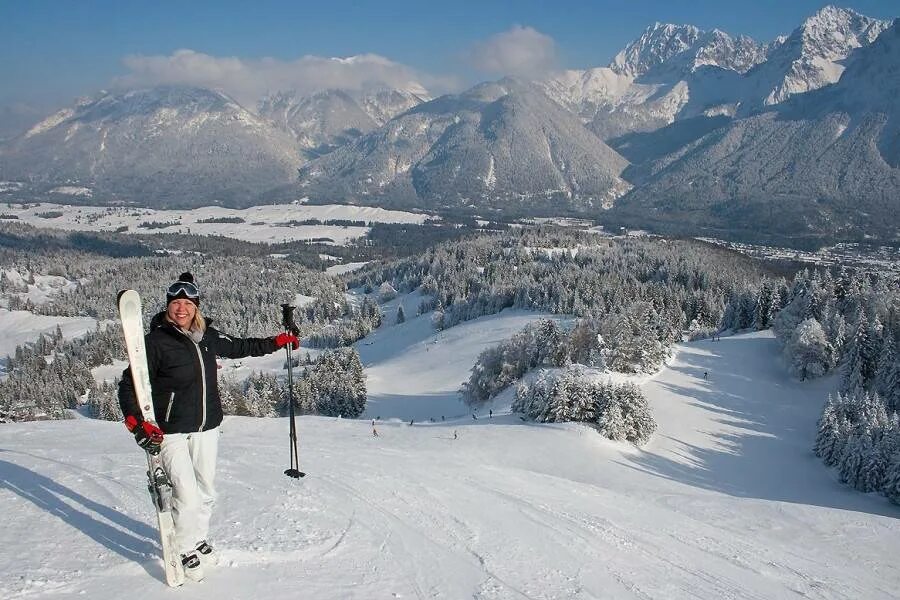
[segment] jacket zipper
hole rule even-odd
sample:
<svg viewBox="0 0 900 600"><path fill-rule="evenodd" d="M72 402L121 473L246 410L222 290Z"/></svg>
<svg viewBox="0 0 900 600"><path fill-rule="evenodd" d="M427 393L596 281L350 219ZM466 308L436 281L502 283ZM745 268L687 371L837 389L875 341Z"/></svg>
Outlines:
<svg viewBox="0 0 900 600"><path fill-rule="evenodd" d="M191 342L194 346L197 353L200 364L201 374L202 393L201 394L202 416L200 427L197 432L202 432L205 425L207 415L206 406L206 396L207 392L206 387L206 381L205 368L202 353L199 345L191 339Z"/></svg>
<svg viewBox="0 0 900 600"><path fill-rule="evenodd" d="M170 418L171 411L174 403L175 392L171 392L167 408L165 415L165 422L169 422Z"/></svg>

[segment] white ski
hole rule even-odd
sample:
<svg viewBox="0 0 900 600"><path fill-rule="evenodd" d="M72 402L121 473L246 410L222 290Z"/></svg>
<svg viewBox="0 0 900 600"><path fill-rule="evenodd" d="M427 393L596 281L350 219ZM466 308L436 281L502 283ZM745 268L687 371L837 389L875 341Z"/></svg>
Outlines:
<svg viewBox="0 0 900 600"><path fill-rule="evenodd" d="M137 401L141 409L144 420L155 423L155 418L147 362L142 316L141 299L135 290L123 290L118 297L118 310L122 325ZM147 453L148 463L148 487L157 515L167 584L172 587L178 587L184 583L185 577L177 547L174 524L171 510L172 500L172 485L162 466L160 457Z"/></svg>

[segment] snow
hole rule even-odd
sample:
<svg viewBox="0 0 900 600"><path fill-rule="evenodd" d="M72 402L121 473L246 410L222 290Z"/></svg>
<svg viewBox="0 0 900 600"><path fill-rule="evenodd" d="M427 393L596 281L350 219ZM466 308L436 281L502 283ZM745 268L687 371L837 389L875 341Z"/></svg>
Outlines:
<svg viewBox="0 0 900 600"><path fill-rule="evenodd" d="M357 270L365 266L369 262L365 261L363 262L352 262L338 265L334 265L326 268L325 272L331 275L339 275Z"/></svg>
<svg viewBox="0 0 900 600"><path fill-rule="evenodd" d="M27 285L27 292L15 292L22 300L26 299L36 306L43 304L51 300L53 296L59 293L66 293L74 290L78 283L60 276L48 275L34 275L33 283L27 283L26 278L14 270L3 270L9 281L17 286Z"/></svg>
<svg viewBox="0 0 900 600"><path fill-rule="evenodd" d="M837 598L895 599L900 577L895 558L900 550L900 510L879 497L844 488L811 453L816 418L833 379L801 383L785 375L772 334L764 332L681 345L672 363L642 385L660 428L644 450L605 440L589 428L574 424L530 424L506 414L421 423L376 422L379 437L372 436L370 420L299 417L300 464L308 477L293 481L281 473L289 465L287 419L227 418L224 424L218 472L219 498L211 533L221 552L221 565L200 584L186 584L190 598L269 599L478 598L482 599L619 598ZM0 425L0 512L6 516L0 534L0 596L5 599L86 597L99 600L155 598L166 593L144 481L142 456L120 424L80 420ZM477 348L505 335L529 315L513 311L428 335L415 318L398 327L385 327L359 345L368 369L373 406L391 403L398 414L425 414L428 405L443 406L451 383L465 379ZM422 339L435 340L427 352L420 351Z"/></svg>
<svg viewBox="0 0 900 600"><path fill-rule="evenodd" d="M337 220L388 223L408 223L421 224L433 217L429 215L364 206L334 205L309 205L299 202L289 204L256 206L241 210L210 206L187 210L159 210L131 207L74 206L62 204L44 203L17 205L4 209L4 213L17 216L19 221L39 227L88 231L111 231L127 226L127 233L191 233L201 235L219 235L251 242L278 242L330 238L335 244L343 245L368 233L368 226L314 225L297 225L293 223L316 219L323 222ZM53 190L61 194L90 196L89 188L67 186ZM177 224L163 229L149 229L138 227L143 222L163 222ZM240 218L244 222L232 223L203 223L202 220ZM60 210L64 215L52 219L42 218L40 214Z"/></svg>
<svg viewBox="0 0 900 600"><path fill-rule="evenodd" d="M92 190L89 188L78 186L60 186L50 190L51 193L63 194L64 195L92 197Z"/></svg>

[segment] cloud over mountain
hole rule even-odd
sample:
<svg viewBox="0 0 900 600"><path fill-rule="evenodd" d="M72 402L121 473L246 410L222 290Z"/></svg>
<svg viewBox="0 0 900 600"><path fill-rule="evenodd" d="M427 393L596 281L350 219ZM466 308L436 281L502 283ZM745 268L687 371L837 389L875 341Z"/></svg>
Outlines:
<svg viewBox="0 0 900 600"><path fill-rule="evenodd" d="M376 54L367 54L344 58L331 58L309 55L288 61L273 58L247 59L235 57L219 57L181 48L170 55L154 56L133 55L124 58L123 62L130 72L114 81L116 87L131 88L161 85L185 85L223 90L247 107L254 107L259 99L269 93L290 89L304 95L327 89L361 90L373 87L385 87L423 95L428 94L424 86L434 83L437 88L444 87L450 82L416 72L412 68Z"/></svg>
<svg viewBox="0 0 900 600"><path fill-rule="evenodd" d="M547 75L551 71L558 67L558 53L555 42L552 38L530 27L515 25L509 30L492 36L486 40L475 45L470 51L469 58L472 65L477 69L486 73L524 78L535 78Z"/></svg>

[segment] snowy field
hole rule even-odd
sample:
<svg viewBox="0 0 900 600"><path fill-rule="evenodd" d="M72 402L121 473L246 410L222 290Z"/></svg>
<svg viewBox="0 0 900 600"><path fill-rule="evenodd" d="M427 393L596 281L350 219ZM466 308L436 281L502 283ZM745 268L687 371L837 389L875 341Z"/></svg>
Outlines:
<svg viewBox="0 0 900 600"><path fill-rule="evenodd" d="M776 358L776 341L766 332L683 345L670 365L643 384L660 428L644 450L605 440L584 426L525 424L516 415L463 416L409 426L398 419L377 422L379 437L373 437L370 419L299 418L301 466L309 475L295 482L281 473L288 465L288 421L229 417L224 424L219 471L220 500L212 532L223 562L205 581L174 592L165 587L144 482L144 459L120 424L88 420L0 425L0 507L6 523L0 531L0 598L55 598L135 599L188 594L192 598L227 599L468 598L492 599L701 598L895 598L900 581L900 510L880 497L861 494L840 485L810 452L817 414L833 380L801 384L786 377ZM507 336L527 320L526 313L511 313L468 323L436 335L419 328L422 318L381 330L359 347L367 365L373 404L401 416L449 411L450 389L466 378L478 345Z"/></svg>
<svg viewBox="0 0 900 600"><path fill-rule="evenodd" d="M409 223L420 224L429 219L428 215L361 206L333 205L307 205L299 203L257 206L241 210L218 207L205 207L189 210L156 210L147 208L82 206L43 203L3 207L2 214L16 217L15 221L27 223L39 227L89 231L113 231L123 228L130 233L189 233L201 235L220 235L245 241L272 243L329 238L336 244L343 245L368 233L369 227L313 224L299 225L304 221L315 219L321 222L337 220L390 223ZM172 223L172 226L151 229L139 226L143 223ZM201 223L211 219L241 219L236 223Z"/></svg>

